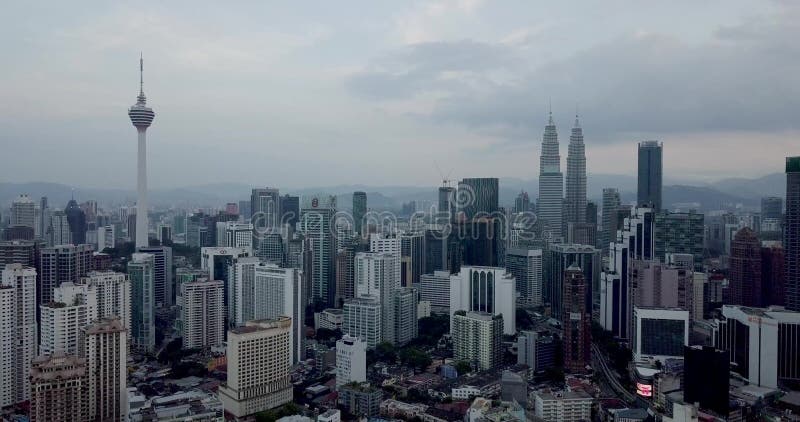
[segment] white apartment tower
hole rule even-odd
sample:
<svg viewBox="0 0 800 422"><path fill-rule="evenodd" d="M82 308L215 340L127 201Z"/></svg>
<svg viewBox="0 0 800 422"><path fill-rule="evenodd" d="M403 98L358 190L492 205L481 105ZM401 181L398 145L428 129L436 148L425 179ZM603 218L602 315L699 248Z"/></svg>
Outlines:
<svg viewBox="0 0 800 422"><path fill-rule="evenodd" d="M25 267L20 264L7 264L0 280L0 356L0 374L0 407L27 400L30 396L30 386L29 377L32 359L38 354L37 345L36 304L36 282L37 274L35 268Z"/></svg>
<svg viewBox="0 0 800 422"><path fill-rule="evenodd" d="M183 349L198 349L219 347L223 345L225 328L224 324L223 281L203 279L191 282L183 283L181 287L181 315L183 339Z"/></svg>
<svg viewBox="0 0 800 422"><path fill-rule="evenodd" d="M226 411L239 418L277 407L292 401L292 385L290 381L291 359L290 333L292 324L291 318L280 317L272 320L262 320L248 321L245 326L235 328L228 331L226 354L228 363L227 382L219 387L218 394Z"/></svg>
<svg viewBox="0 0 800 422"><path fill-rule="evenodd" d="M354 267L355 287L355 296L359 298L377 298L382 306L381 317L382 331L382 341L396 342L395 329L395 315L393 294L399 286L399 281L397 268L398 256L388 252L361 252L355 255Z"/></svg>
<svg viewBox="0 0 800 422"><path fill-rule="evenodd" d="M282 268L274 264L263 263L254 267L253 289L251 294L253 299L253 315L251 319L259 320L276 318L281 316L291 318L292 324L290 334L291 346L291 360L293 364L299 362L304 350L304 340L303 325L304 308L302 278L299 270L291 268Z"/></svg>
<svg viewBox="0 0 800 422"><path fill-rule="evenodd" d="M11 219L10 224L13 226L24 226L34 228L35 226L36 203L27 195L21 195L12 201L11 214Z"/></svg>
<svg viewBox="0 0 800 422"><path fill-rule="evenodd" d="M337 389L343 385L353 382L366 382L366 351L367 347L365 343L357 337L352 336L345 334L336 344L336 383Z"/></svg>
<svg viewBox="0 0 800 422"><path fill-rule="evenodd" d="M82 329L82 350L80 356L86 360L87 374L87 395L86 400L88 413L93 416L90 420L105 421L127 421L128 406L127 385L127 357L128 349L126 328L118 317L112 318L102 318Z"/></svg>
<svg viewBox="0 0 800 422"><path fill-rule="evenodd" d="M88 285L89 289L95 290L97 299L97 318L114 317L118 317L123 327L129 330L131 325L131 284L126 274L109 271L97 271L88 273L86 277L82 279L82 283Z"/></svg>
<svg viewBox="0 0 800 422"><path fill-rule="evenodd" d="M372 297L359 298L349 299L344 302L343 311L343 322L342 329L343 333L360 338L361 340L365 342L368 348L373 348L383 340L381 319L382 313L382 305L377 298Z"/></svg>
<svg viewBox="0 0 800 422"><path fill-rule="evenodd" d="M72 355L77 355L80 349L80 332L87 325L98 318L97 292L84 284L78 285L68 282L55 289L53 301L40 306L41 322L40 345L40 355L47 355L58 353L66 353Z"/></svg>

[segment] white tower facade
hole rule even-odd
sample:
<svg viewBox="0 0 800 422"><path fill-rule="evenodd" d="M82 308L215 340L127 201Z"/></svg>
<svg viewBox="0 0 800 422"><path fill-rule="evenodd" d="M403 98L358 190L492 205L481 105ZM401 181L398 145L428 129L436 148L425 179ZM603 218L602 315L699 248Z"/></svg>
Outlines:
<svg viewBox="0 0 800 422"><path fill-rule="evenodd" d="M337 389L343 385L353 382L366 382L366 369L367 365L366 358L366 353L367 345L360 338L345 334L336 344L336 383Z"/></svg>
<svg viewBox="0 0 800 422"><path fill-rule="evenodd" d="M140 92L137 98L136 104L130 107L128 113L132 123L136 127L138 135L137 183L137 202L136 225L136 235L135 244L137 248L148 246L148 218L147 213L148 207L147 196L146 153L146 131L153 121L155 114L151 108L146 106L146 97L143 91L143 59L140 57Z"/></svg>

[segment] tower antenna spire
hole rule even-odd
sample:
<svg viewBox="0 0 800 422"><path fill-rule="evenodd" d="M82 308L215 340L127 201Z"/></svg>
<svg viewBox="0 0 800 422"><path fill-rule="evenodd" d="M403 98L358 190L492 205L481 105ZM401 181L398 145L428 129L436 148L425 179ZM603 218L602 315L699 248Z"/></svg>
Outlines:
<svg viewBox="0 0 800 422"><path fill-rule="evenodd" d="M549 98L549 119L548 123L549 125L553 125L554 124L552 116L552 100L553 99Z"/></svg>
<svg viewBox="0 0 800 422"><path fill-rule="evenodd" d="M580 127L579 118L579 106L577 102L576 103L575 110L576 108L575 117L575 128Z"/></svg>
<svg viewBox="0 0 800 422"><path fill-rule="evenodd" d="M143 94L143 56L141 52L140 53L140 94L144 95Z"/></svg>

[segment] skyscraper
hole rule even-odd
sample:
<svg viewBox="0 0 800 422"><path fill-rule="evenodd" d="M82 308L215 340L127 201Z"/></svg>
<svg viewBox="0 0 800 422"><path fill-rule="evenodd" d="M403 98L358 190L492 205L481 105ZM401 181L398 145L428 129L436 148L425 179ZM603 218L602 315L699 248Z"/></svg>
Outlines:
<svg viewBox="0 0 800 422"><path fill-rule="evenodd" d="M576 113L575 122L571 132L568 148L566 183L566 191L567 215L564 216L567 223L586 223L587 187L586 162L584 140L582 130Z"/></svg>
<svg viewBox="0 0 800 422"><path fill-rule="evenodd" d="M354 273L356 297L363 298L374 298L380 301L382 308L381 314L382 332L382 340L395 343L395 322L394 301L393 297L395 289L399 287L399 281L394 270L396 256L387 252L372 252L366 253L362 252L355 255Z"/></svg>
<svg viewBox="0 0 800 422"><path fill-rule="evenodd" d="M36 272L34 268L24 266L20 264L7 264L0 272L0 338L0 394L0 408L29 399L29 376L31 365L31 360L38 354L37 343L36 296Z"/></svg>
<svg viewBox="0 0 800 422"><path fill-rule="evenodd" d="M86 238L87 225L85 212L79 207L76 201L72 198L68 203L64 211L66 215L71 235L71 243L78 245L87 243Z"/></svg>
<svg viewBox="0 0 800 422"><path fill-rule="evenodd" d="M280 221L281 225L288 224L293 230L300 218L300 210L299 197L286 194L280 198Z"/></svg>
<svg viewBox="0 0 800 422"><path fill-rule="evenodd" d="M772 197L765 197L761 199L761 209L760 207L762 221L765 219L776 219L781 220L783 213L783 198L779 197Z"/></svg>
<svg viewBox="0 0 800 422"><path fill-rule="evenodd" d="M137 98L136 104L130 107L128 113L132 123L136 127L138 135L137 199L136 228L135 245L138 247L148 247L148 216L146 160L146 132L156 115L151 108L146 106L146 97L143 91L143 60L140 56L140 92Z"/></svg>
<svg viewBox="0 0 800 422"><path fill-rule="evenodd" d="M184 349L219 347L223 345L225 329L225 310L223 306L223 281L202 279L181 284L181 302L180 306Z"/></svg>
<svg viewBox="0 0 800 422"><path fill-rule="evenodd" d="M786 158L787 189L786 196L786 206L784 232L784 240L785 262L784 268L785 274L786 308L795 311L800 311L800 156Z"/></svg>
<svg viewBox="0 0 800 422"><path fill-rule="evenodd" d="M761 252L761 244L756 234L749 228L745 227L738 231L732 243L730 261L730 279L729 283L730 299L729 304L740 305L752 307L762 307Z"/></svg>
<svg viewBox="0 0 800 422"><path fill-rule="evenodd" d="M102 318L83 328L80 356L85 359L87 368L87 388L85 399L89 420L102 421L122 421L127 420L128 405L127 384L127 357L128 349L126 328L118 318Z"/></svg>
<svg viewBox="0 0 800 422"><path fill-rule="evenodd" d="M514 212L519 213L531 211L530 199L528 193L522 190L516 197L515 202Z"/></svg>
<svg viewBox="0 0 800 422"><path fill-rule="evenodd" d="M602 227L601 248L605 254L608 250L610 242L615 241L617 228L616 221L616 211L620 204L620 195L618 189L614 188L603 188L602 209Z"/></svg>
<svg viewBox="0 0 800 422"><path fill-rule="evenodd" d="M35 227L35 202L26 195L21 195L12 201L10 225L13 226L18 226Z"/></svg>
<svg viewBox="0 0 800 422"><path fill-rule="evenodd" d="M56 421L60 422L94 420L89 417L89 403L87 403L85 393L88 387L86 360L73 355L58 353L54 355L43 355L33 359L30 374L31 391L30 396L30 422Z"/></svg>
<svg viewBox="0 0 800 422"><path fill-rule="evenodd" d="M542 140L540 162L538 213L538 219L544 222L546 229L546 236L555 239L561 238L562 234L563 188L563 175L560 169L560 158L558 137L555 124L550 111L548 123L545 128Z"/></svg>
<svg viewBox="0 0 800 422"><path fill-rule="evenodd" d="M496 178L465 178L458 184L457 202L463 213L463 217L468 221L481 214L491 214L499 210L499 180Z"/></svg>
<svg viewBox="0 0 800 422"><path fill-rule="evenodd" d="M44 355L62 352L74 355L78 354L80 338L79 334L82 328L98 318L96 290L90 290L86 284L77 285L67 281L54 290L53 301L40 305L41 320L40 353Z"/></svg>
<svg viewBox="0 0 800 422"><path fill-rule="evenodd" d="M40 284L37 289L38 303L45 304L53 300L53 290L65 282L76 283L90 271L93 254L92 247L88 245L61 245L42 249L39 272Z"/></svg>
<svg viewBox="0 0 800 422"><path fill-rule="evenodd" d="M656 211L660 211L662 207L662 188L663 166L662 156L663 148L663 144L657 141L643 141L638 144L638 176L637 205L651 205Z"/></svg>
<svg viewBox="0 0 800 422"><path fill-rule="evenodd" d="M454 218L456 211L455 205L456 205L455 191L456 189L447 185L438 187L438 203L437 212L444 215L446 212L449 218Z"/></svg>
<svg viewBox="0 0 800 422"><path fill-rule="evenodd" d="M275 229L280 223L279 217L280 211L280 197L279 190L275 188L259 188L252 189L251 198L251 221L254 225L257 231L262 230Z"/></svg>
<svg viewBox="0 0 800 422"><path fill-rule="evenodd" d="M145 353L152 353L155 348L154 282L155 262L153 254L134 253L128 264L128 274L131 281L132 298L131 311L131 340L132 346Z"/></svg>
<svg viewBox="0 0 800 422"><path fill-rule="evenodd" d="M503 334L512 335L516 332L516 282L513 275L507 272L505 268L491 267L478 267L464 266L458 274L450 275L450 306L451 328L454 314L460 310L475 312L486 312L493 315L503 315Z"/></svg>
<svg viewBox="0 0 800 422"><path fill-rule="evenodd" d="M684 400L688 403L699 403L701 408L711 410L720 415L727 416L729 409L730 361L725 351L706 346L686 346L684 350Z"/></svg>
<svg viewBox="0 0 800 422"><path fill-rule="evenodd" d="M313 252L311 292L311 302L321 302L328 305L333 305L335 293L335 259L334 238L332 229L333 225L333 218L336 212L336 196L330 196L326 198L312 197L302 206L299 230L310 240Z"/></svg>
<svg viewBox="0 0 800 422"><path fill-rule="evenodd" d="M149 247L137 248L137 252L149 254L154 257L154 302L157 307L168 307L174 303L174 291L173 287L172 266L173 261L172 254L172 248L168 246L155 246Z"/></svg>
<svg viewBox="0 0 800 422"><path fill-rule="evenodd" d="M513 275L516 281L516 289L521 301L529 305L538 306L542 305L542 263L542 250L529 248L512 248L507 250L506 255L506 270Z"/></svg>
<svg viewBox="0 0 800 422"><path fill-rule="evenodd" d="M562 297L564 298L562 318L564 333L564 368L573 373L584 373L587 365L591 363L590 355L591 333L590 329L591 319L591 309L586 307L585 299L587 286L583 271L579 267L572 265L564 272L563 289Z"/></svg>
<svg viewBox="0 0 800 422"><path fill-rule="evenodd" d="M361 191L357 191L353 193L352 215L354 222L355 227L354 228L356 233L363 236L362 227L364 217L366 213L367 207L367 196L366 192Z"/></svg>
<svg viewBox="0 0 800 422"><path fill-rule="evenodd" d="M463 361L468 363L480 370L486 370L494 368L502 363L502 354L503 316L484 312L468 312L464 310L459 310L452 317L453 356L456 361Z"/></svg>

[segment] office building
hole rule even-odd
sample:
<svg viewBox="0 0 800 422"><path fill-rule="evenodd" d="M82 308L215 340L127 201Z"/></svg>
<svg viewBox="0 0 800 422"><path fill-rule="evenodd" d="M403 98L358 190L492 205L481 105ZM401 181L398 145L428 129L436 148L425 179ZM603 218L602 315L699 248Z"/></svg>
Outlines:
<svg viewBox="0 0 800 422"><path fill-rule="evenodd" d="M456 272L460 265L460 257L461 252L459 243L458 234L447 229L434 227L425 230L425 250L426 260L425 269L427 273L432 273L436 271L441 271Z"/></svg>
<svg viewBox="0 0 800 422"><path fill-rule="evenodd" d="M522 331L517 339L517 363L528 366L530 374L546 370L554 366L557 346L556 340L552 335L545 332Z"/></svg>
<svg viewBox="0 0 800 422"><path fill-rule="evenodd" d="M302 271L291 268L283 268L273 264L262 263L254 267L253 293L247 293L252 295L253 319L259 320L276 318L282 316L288 316L293 320L290 332L290 357L292 364L299 362L303 356L305 335L303 321L306 303L304 292Z"/></svg>
<svg viewBox="0 0 800 422"><path fill-rule="evenodd" d="M157 226L157 238L160 244L168 244L172 243L173 235L172 225L162 223Z"/></svg>
<svg viewBox="0 0 800 422"><path fill-rule="evenodd" d="M532 211L530 200L528 193L522 190L515 199L514 213L520 213Z"/></svg>
<svg viewBox="0 0 800 422"><path fill-rule="evenodd" d="M688 403L698 403L701 409L710 410L720 415L729 415L730 364L728 355L725 351L706 346L686 346L684 350L684 359L683 384L684 400Z"/></svg>
<svg viewBox="0 0 800 422"><path fill-rule="evenodd" d="M736 372L754 385L770 388L777 388L787 382L796 382L800 377L800 313L784 310L780 308L753 308L731 305L723 305L721 317L714 322L714 347L726 351L731 363L731 371Z"/></svg>
<svg viewBox="0 0 800 422"><path fill-rule="evenodd" d="M102 318L83 328L80 356L85 359L87 371L85 398L89 420L104 421L127 421L128 407L127 376L127 357L128 349L126 328L118 318Z"/></svg>
<svg viewBox="0 0 800 422"><path fill-rule="evenodd" d="M491 267L472 267L464 266L458 274L450 275L450 305L451 333L452 331L454 314L460 310L472 312L484 312L494 315L502 315L503 325L503 334L512 335L516 333L516 279L503 268Z"/></svg>
<svg viewBox="0 0 800 422"><path fill-rule="evenodd" d="M729 293L730 299L729 304L753 307L759 307L763 306L762 296L761 245L756 233L749 228L745 227L738 231L732 243L729 264Z"/></svg>
<svg viewBox="0 0 800 422"><path fill-rule="evenodd" d="M67 220L69 226L71 243L76 244L86 244L86 237L87 225L86 216L83 210L78 205L76 201L72 198L68 203L64 210Z"/></svg>
<svg viewBox="0 0 800 422"><path fill-rule="evenodd" d="M225 310L223 304L223 282L216 280L198 280L181 284L181 302L180 306L183 342L181 346L185 349L200 349L221 347L224 341L225 327Z"/></svg>
<svg viewBox="0 0 800 422"><path fill-rule="evenodd" d="M224 305L228 312L226 316L226 326L229 327L233 325L234 318L230 316L237 312L236 303L233 302L235 294L237 270L240 269L236 265L241 259L250 257L250 252L246 249L239 248L211 247L205 247L201 249L201 268L208 272L207 278L210 280L218 280L223 281L224 287ZM256 262L251 260L246 260L249 262ZM253 269L250 266L248 270Z"/></svg>
<svg viewBox="0 0 800 422"><path fill-rule="evenodd" d="M499 210L499 179L495 178L465 178L459 182L458 187L456 200L463 220L469 221L476 217L487 216L491 215Z"/></svg>
<svg viewBox="0 0 800 422"><path fill-rule="evenodd" d="M173 275L172 276L173 260L172 248L168 246L158 246L156 247L145 247L137 248L137 252L152 255L154 259L154 301L156 307L168 307L174 304Z"/></svg>
<svg viewBox="0 0 800 422"><path fill-rule="evenodd" d="M355 275L354 271L355 259L355 255L356 251L354 247L350 246L337 252L335 261L336 277L336 290L337 290L335 303L339 305L345 300L355 297Z"/></svg>
<svg viewBox="0 0 800 422"><path fill-rule="evenodd" d="M418 315L419 295L417 289L412 287L397 288L392 294L394 303L394 322L393 333L394 335L393 344L400 346L407 344L418 337Z"/></svg>
<svg viewBox="0 0 800 422"><path fill-rule="evenodd" d="M366 368L367 364L366 359L366 344L357 337L345 335L336 342L336 384L337 388L353 382L360 383L366 381Z"/></svg>
<svg viewBox="0 0 800 422"><path fill-rule="evenodd" d="M689 269L674 264L663 264L658 261L652 261L632 260L629 268L630 280L630 302L632 306L644 307L677 308L688 310L693 318L694 296L694 274L691 270L691 264Z"/></svg>
<svg viewBox="0 0 800 422"><path fill-rule="evenodd" d="M577 115L572 129L568 146L567 169L565 188L566 195L565 200L566 208L564 216L565 223L577 223L581 224L586 223L587 189L585 148L582 129Z"/></svg>
<svg viewBox="0 0 800 422"><path fill-rule="evenodd" d="M33 228L35 227L35 215L36 203L27 195L21 195L12 201L10 224L12 226L23 226Z"/></svg>
<svg viewBox="0 0 800 422"><path fill-rule="evenodd" d="M90 271L93 254L92 246L88 245L60 245L41 249L41 254L39 271L40 283L37 293L39 297L36 303L45 304L53 300L53 290L65 282L76 283Z"/></svg>
<svg viewBox="0 0 800 422"><path fill-rule="evenodd" d="M152 353L155 349L155 291L154 287L155 271L155 258L152 254L134 253L127 265L128 276L131 283L131 317L130 338L132 347L143 353Z"/></svg>
<svg viewBox="0 0 800 422"><path fill-rule="evenodd" d="M502 351L503 315L494 315L484 312L468 312L460 310L455 312L452 318L451 332L453 341L454 360L467 362L479 370L486 370L494 368L502 363Z"/></svg>
<svg viewBox="0 0 800 422"><path fill-rule="evenodd" d="M319 312L314 312L314 326L315 330L324 329L331 330L333 331L342 329L344 319L343 310L336 308L329 308Z"/></svg>
<svg viewBox="0 0 800 422"><path fill-rule="evenodd" d="M563 291L564 304L561 318L564 336L564 366L566 370L576 374L585 373L587 365L591 365L591 310L587 306L585 299L586 282L584 272L574 264L564 272Z"/></svg>
<svg viewBox="0 0 800 422"><path fill-rule="evenodd" d="M88 386L86 360L72 355L60 353L53 355L42 355L32 360L30 375L30 422L67 422L91 420L89 414L89 404L86 399L86 390Z"/></svg>
<svg viewBox="0 0 800 422"><path fill-rule="evenodd" d="M221 226L222 233L218 234L217 242L217 246L224 247L231 247L245 249L249 251L252 255L253 248L254 228L253 223L243 223L231 221L217 222L218 230Z"/></svg>
<svg viewBox="0 0 800 422"><path fill-rule="evenodd" d="M761 203L760 212L762 220L767 219L773 219L782 220L783 214L783 198L771 196L767 197L761 198Z"/></svg>
<svg viewBox="0 0 800 422"><path fill-rule="evenodd" d="M299 197L286 194L280 198L281 219L280 221L282 226L287 225L293 229L297 226L296 225L300 218L300 204Z"/></svg>
<svg viewBox="0 0 800 422"><path fill-rule="evenodd" d="M275 188L258 188L252 189L250 211L251 209L251 222L258 232L266 231L277 228L280 224L280 208L281 200L279 190Z"/></svg>
<svg viewBox="0 0 800 422"><path fill-rule="evenodd" d="M800 156L786 158L787 189L786 194L786 209L784 223L784 240L785 264L784 268L785 274L786 308L795 311L800 311Z"/></svg>
<svg viewBox="0 0 800 422"><path fill-rule="evenodd" d="M560 157L558 139L556 128L551 112L543 135L540 158L539 192L537 217L545 224L545 231L543 235L547 238L557 241L562 237L563 197L564 193L563 180L563 175L560 169Z"/></svg>
<svg viewBox="0 0 800 422"><path fill-rule="evenodd" d="M355 226L354 227L356 233L363 236L364 232L362 227L367 209L367 196L366 192L358 191L353 193L352 204L352 215Z"/></svg>
<svg viewBox="0 0 800 422"><path fill-rule="evenodd" d="M785 292L784 249L780 246L761 246L761 288L762 294L761 298L763 306L777 305L784 306Z"/></svg>
<svg viewBox="0 0 800 422"><path fill-rule="evenodd" d="M581 269L584 275L586 308L591 315L596 303L599 308L599 289L601 265L600 251L593 246L573 244L552 244L547 252L548 257L544 260L547 264L544 270L543 298L545 303L551 307L551 314L560 319L563 315L563 305L565 301L562 284L564 280L566 270L573 265Z"/></svg>
<svg viewBox="0 0 800 422"><path fill-rule="evenodd" d="M79 343L81 330L87 325L98 318L97 307L97 292L84 284L78 285L68 282L55 289L53 300L49 303L40 305L41 321L40 344L40 354L46 355L61 352L73 355L77 355L80 349Z"/></svg>
<svg viewBox="0 0 800 422"><path fill-rule="evenodd" d="M378 299L373 297L357 298L345 300L343 307L343 319L342 332L346 334L360 338L366 344L368 348L373 348L378 344L383 341L382 328L382 305Z"/></svg>
<svg viewBox="0 0 800 422"><path fill-rule="evenodd" d="M369 251L373 253L382 253L390 255L396 259L393 265L397 286L399 287L402 274L401 269L401 265L402 243L400 235L395 233L388 234L382 233L372 233L370 236L370 247Z"/></svg>
<svg viewBox="0 0 800 422"><path fill-rule="evenodd" d="M633 311L634 317L634 324L632 345L634 361L643 361L654 360L662 362L669 358L682 357L684 348L688 345L689 335L689 311L675 308L656 308L634 307Z"/></svg>
<svg viewBox="0 0 800 422"><path fill-rule="evenodd" d="M201 212L187 216L185 220L185 242L188 246L197 247L207 247L212 246L210 239L211 237L209 233L211 221L209 216Z"/></svg>
<svg viewBox="0 0 800 422"><path fill-rule="evenodd" d="M290 317L279 317L275 319L247 321L246 325L228 331L226 354L228 363L227 382L219 387L218 394L226 412L231 413L234 417L239 418L277 407L292 401L292 385L290 381L291 358L290 334L292 322Z"/></svg>
<svg viewBox="0 0 800 422"><path fill-rule="evenodd" d="M140 57L140 92L137 98L136 104L130 107L128 113L132 123L136 127L138 135L137 184L136 225L136 232L135 239L137 248L148 246L148 214L146 160L146 131L153 121L155 114L151 108L146 106L146 97L143 92L143 84L142 80L143 68L143 61Z"/></svg>
<svg viewBox="0 0 800 422"><path fill-rule="evenodd" d="M97 228L97 251L101 252L108 248L114 248L116 245L116 235L115 226L111 225L105 225Z"/></svg>
<svg viewBox="0 0 800 422"><path fill-rule="evenodd" d="M449 271L435 271L433 274L422 274L420 283L418 287L420 297L420 301L429 302L430 304L432 313L445 313L449 314L450 302L450 275Z"/></svg>
<svg viewBox="0 0 800 422"><path fill-rule="evenodd" d="M319 302L332 306L335 296L335 267L334 262L335 258L334 239L332 228L333 218L336 212L336 196L330 196L326 198L314 197L307 200L303 205L300 216L299 229L312 244L313 255L311 289L311 299L313 303Z"/></svg>
<svg viewBox="0 0 800 422"><path fill-rule="evenodd" d="M638 144L638 171L637 206L648 206L659 212L662 208L662 192L663 162L662 158L663 150L663 144L657 141L643 141Z"/></svg>
<svg viewBox="0 0 800 422"><path fill-rule="evenodd" d="M542 297L543 255L541 249L531 249L511 248L506 250L506 257L505 262L507 271L513 276L516 281L516 290L520 302L532 306L541 306L542 302Z"/></svg>
<svg viewBox="0 0 800 422"><path fill-rule="evenodd" d="M456 206L456 188L446 185L450 181L445 180L443 186L438 187L438 198L437 211L441 217L448 221L455 217L457 211Z"/></svg>
<svg viewBox="0 0 800 422"><path fill-rule="evenodd" d="M97 300L97 318L118 317L125 328L128 329L131 325L131 282L125 274L111 271L91 271L86 277L82 278L81 283L87 286L88 290L94 290Z"/></svg>
<svg viewBox="0 0 800 422"><path fill-rule="evenodd" d="M419 283L421 275L426 272L426 262L425 237L423 232L408 232L400 235L401 249L400 259L401 269L400 284L404 287L410 287Z"/></svg>
<svg viewBox="0 0 800 422"><path fill-rule="evenodd" d="M61 210L55 210L51 216L51 228L47 242L48 246L60 246L73 244L68 219L66 213Z"/></svg>
<svg viewBox="0 0 800 422"><path fill-rule="evenodd" d="M672 213L665 210L654 214L655 230L655 257L665 263L668 254L691 254L694 258L694 270L703 271L704 247L704 215L691 211L687 213Z"/></svg>
<svg viewBox="0 0 800 422"><path fill-rule="evenodd" d="M30 362L38 353L36 309L36 272L34 268L24 266L20 264L6 264L1 272L0 285L0 353L0 371L2 375L0 379L0 407L6 406L27 400L29 396L29 382Z"/></svg>

